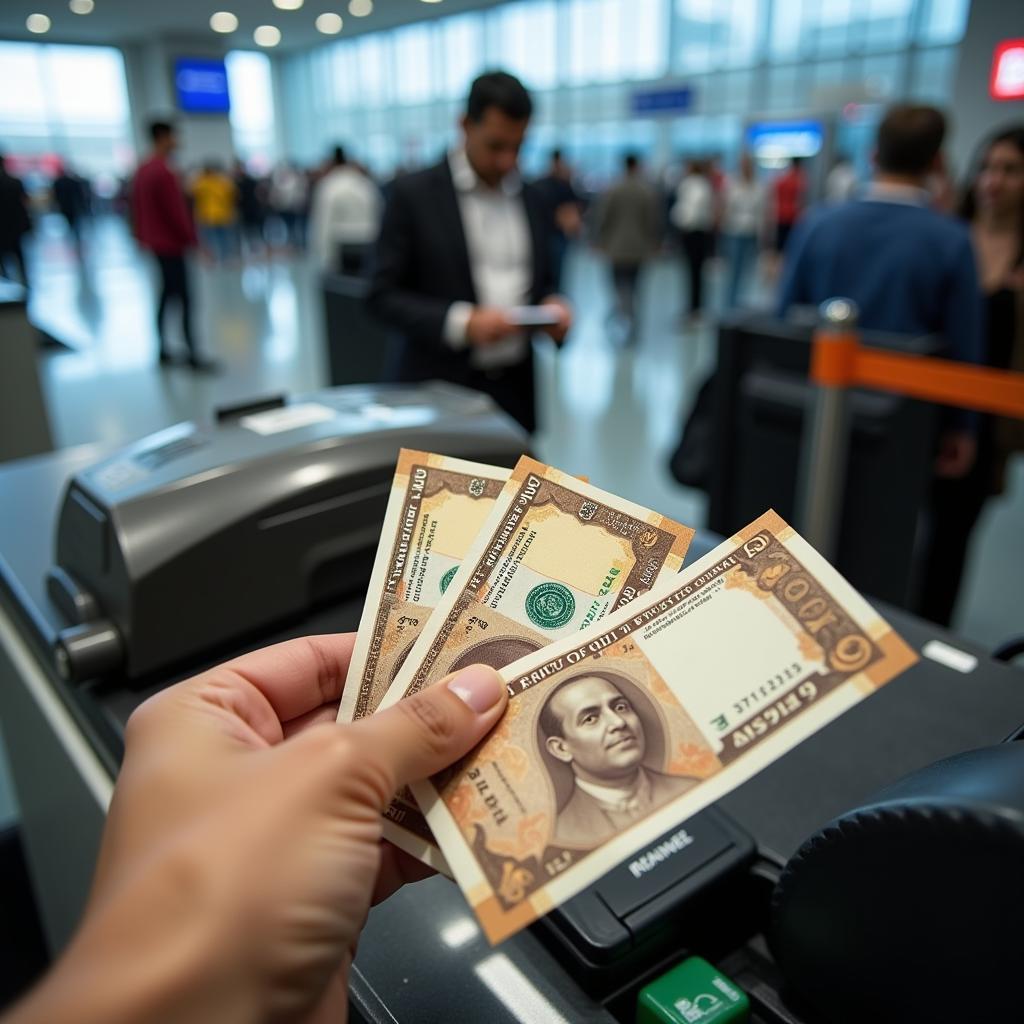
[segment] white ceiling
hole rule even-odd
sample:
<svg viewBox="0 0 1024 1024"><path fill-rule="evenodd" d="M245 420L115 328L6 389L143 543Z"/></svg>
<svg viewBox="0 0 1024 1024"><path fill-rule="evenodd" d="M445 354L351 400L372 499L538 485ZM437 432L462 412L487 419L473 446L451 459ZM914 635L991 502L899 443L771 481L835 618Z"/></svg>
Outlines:
<svg viewBox="0 0 1024 1024"><path fill-rule="evenodd" d="M179 37L200 35L224 41L225 48L257 49L251 37L254 27L265 24L276 25L282 32L281 44L273 52L300 50L329 41L496 4L503 0L444 0L430 4L417 0L376 0L371 15L357 19L347 12L348 0L306 0L299 11L281 11L269 0L95 0L94 12L84 16L71 13L67 0L0 0L0 38L43 42L86 43L114 45L138 42L161 36ZM239 30L225 36L209 29L210 14L220 10L229 10L239 18ZM330 10L343 16L344 24L341 35L325 36L313 27L316 16ZM46 14L53 23L47 34L32 34L25 27L26 18L33 13Z"/></svg>

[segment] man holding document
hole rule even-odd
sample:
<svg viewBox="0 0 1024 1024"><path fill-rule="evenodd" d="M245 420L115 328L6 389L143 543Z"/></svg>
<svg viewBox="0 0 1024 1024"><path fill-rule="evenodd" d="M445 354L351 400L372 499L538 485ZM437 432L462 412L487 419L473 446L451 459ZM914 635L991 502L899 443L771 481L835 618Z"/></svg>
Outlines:
<svg viewBox="0 0 1024 1024"><path fill-rule="evenodd" d="M536 427L531 330L538 327L560 344L572 321L567 302L557 295L548 253L549 212L542 198L518 177L517 160L532 111L531 97L517 79L503 72L489 72L474 80L462 122L463 141L437 165L397 180L383 217L368 302L379 319L401 331L402 341L396 376L402 381L442 379L484 391L529 431Z"/></svg>

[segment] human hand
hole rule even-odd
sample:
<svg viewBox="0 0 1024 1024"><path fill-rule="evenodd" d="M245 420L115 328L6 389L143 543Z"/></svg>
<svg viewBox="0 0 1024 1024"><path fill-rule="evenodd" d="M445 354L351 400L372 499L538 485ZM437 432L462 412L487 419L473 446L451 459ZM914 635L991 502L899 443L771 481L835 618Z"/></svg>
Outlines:
<svg viewBox="0 0 1024 1024"><path fill-rule="evenodd" d="M949 431L942 435L934 466L937 477L948 479L959 479L965 476L974 465L977 449L976 437L968 431Z"/></svg>
<svg viewBox="0 0 1024 1024"><path fill-rule="evenodd" d="M510 320L505 310L499 308L479 306L473 309L466 326L466 336L469 343L474 346L488 346L522 330L523 329Z"/></svg>
<svg viewBox="0 0 1024 1024"><path fill-rule="evenodd" d="M124 761L109 813L89 905L80 931L50 977L15 1011L10 1024L41 1020L112 1021L345 1021L349 965L371 905L430 870L381 840L383 811L402 784L436 773L471 750L501 717L508 699L496 671L475 665L384 711L349 725L333 721L355 639L353 634L298 639L244 656L163 691L143 704L128 721Z"/></svg>
<svg viewBox="0 0 1024 1024"><path fill-rule="evenodd" d="M541 305L558 307L560 314L558 323L541 328L557 345L561 345L565 338L568 331L571 327L573 318L572 308L564 297L556 294L543 299Z"/></svg>

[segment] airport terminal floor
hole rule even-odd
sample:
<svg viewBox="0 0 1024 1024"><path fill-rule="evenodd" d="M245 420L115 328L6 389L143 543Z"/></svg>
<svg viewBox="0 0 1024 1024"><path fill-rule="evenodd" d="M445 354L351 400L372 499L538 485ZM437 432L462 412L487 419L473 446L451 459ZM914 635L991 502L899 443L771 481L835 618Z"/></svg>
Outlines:
<svg viewBox="0 0 1024 1024"><path fill-rule="evenodd" d="M43 362L43 377L58 448L93 441L126 442L184 419L210 416L214 409L281 392L296 394L328 384L318 274L307 257L281 254L226 266L193 265L196 322L200 345L223 365L221 374L197 376L182 368L160 369L157 364L152 269L116 216L92 224L80 259L57 216L44 218L31 254L34 288L29 309L35 322L69 344L74 351L56 351ZM677 253L653 262L640 286L638 339L629 347L611 316L612 294L608 269L590 250L573 249L566 270L566 291L574 306L577 324L560 354L544 341L537 348L540 429L534 446L540 458L695 527L705 525L705 494L679 485L670 477L667 462L695 393L715 363L713 314L699 329L684 327L685 273ZM1018 566L1004 554L1015 549L1017 525L1024 521L1024 458L1012 462L1006 494L989 502L974 537L953 630L988 649L1019 633L1018 609L1024 594ZM763 276L750 284L749 302L756 307L771 301ZM712 310L720 308L721 271L711 265Z"/></svg>

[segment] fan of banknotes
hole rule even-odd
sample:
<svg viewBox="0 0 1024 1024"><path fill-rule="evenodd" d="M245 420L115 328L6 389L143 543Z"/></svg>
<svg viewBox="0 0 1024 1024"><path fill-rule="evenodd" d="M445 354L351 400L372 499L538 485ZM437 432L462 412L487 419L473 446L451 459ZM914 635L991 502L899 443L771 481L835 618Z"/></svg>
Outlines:
<svg viewBox="0 0 1024 1024"><path fill-rule="evenodd" d="M399 457L338 721L352 721L386 707L472 663L492 664L505 680L511 700L500 724L462 762L400 794L385 814L384 833L393 843L456 879L492 944L501 941L581 891L630 854L730 791L914 663L916 654L822 557L774 512L767 512L706 556L681 570L694 530L524 455L513 470L403 449Z"/></svg>

